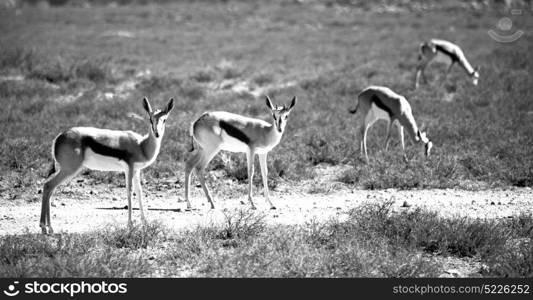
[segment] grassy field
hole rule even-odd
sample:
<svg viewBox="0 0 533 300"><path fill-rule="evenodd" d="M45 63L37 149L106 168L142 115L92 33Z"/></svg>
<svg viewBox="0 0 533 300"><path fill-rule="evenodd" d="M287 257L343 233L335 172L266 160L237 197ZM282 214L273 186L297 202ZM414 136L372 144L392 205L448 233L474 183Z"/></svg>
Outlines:
<svg viewBox="0 0 533 300"><path fill-rule="evenodd" d="M0 165L0 193L34 191L36 196L51 164L50 148L53 138L63 130L78 125L147 132L149 125L131 115L145 116L140 99L145 95L160 107L172 96L176 105L169 119L161 151L157 161L143 172L146 184L162 179L176 179L176 190L182 191L184 162L189 155L189 123L206 110L224 110L270 120L262 95L266 93L279 105L297 95L299 101L291 115L282 141L269 155L269 183L274 190L280 180L297 184L300 180L316 178L315 165L351 166L335 179L358 189L411 188L445 188L478 189L533 186L533 39L531 11L513 19L513 25L526 33L518 41L508 44L496 43L487 33L505 13L497 10L466 8L457 4L422 10L417 6L377 6L345 1L275 1L266 3L249 1L186 1L174 3L157 5L27 7L0 10ZM379 215L363 222L365 215L355 214L348 221L322 225L270 227L258 221L239 228L204 228L182 233L170 232L158 223L131 231L119 228L88 234L61 234L50 238L31 235L0 237L0 276L299 276L349 276L408 277L435 276L440 265L435 253L461 257L475 257L488 266L487 276L532 276L531 244L519 242L531 236L531 218L524 215L522 225L465 219L445 221L419 211L411 215ZM422 158L422 150L407 141L408 162L404 162L396 131L388 152L382 149L385 131L384 122L372 127L368 141L370 161L367 165L359 155L356 127L360 120L346 111L355 105L356 94L370 84L389 86L409 99L416 119L435 144L431 159ZM419 42L436 36L461 44L472 64L481 66L480 85L473 87L459 68L455 68L443 85L438 84L445 68L437 65L427 71L431 84L412 90ZM209 168L223 170L243 191L246 180L245 155L235 154L226 162L217 156ZM124 184L122 176L87 170L82 174L106 183ZM215 191L235 188L210 182ZM383 221L391 226L378 228ZM510 246L517 251L505 252Z"/></svg>
<svg viewBox="0 0 533 300"><path fill-rule="evenodd" d="M4 130L0 133L2 178L27 189L44 176L51 162L50 151L51 141L60 131L79 124L147 132L147 124L128 117L129 111L144 116L140 100L146 95L160 105L173 96L177 101L158 161L147 171L147 178L177 176L180 180L189 145L188 130L191 121L205 110L225 110L268 119L268 112L261 97L223 87L242 82L258 86L273 86L265 91L277 102L286 102L295 94L300 100L289 122L284 140L272 153L269 163L272 179L296 180L314 176L313 166L319 163L354 165L352 169L338 180L367 188L459 187L474 188L502 185L533 186L533 115L531 70L533 60L531 31L513 44L499 44L485 34L501 17L495 12L476 12L459 10L395 13L365 13L347 6L301 5L283 2L266 5L239 2L183 3L161 6L133 6L81 8L63 7L40 10L29 6L18 14L2 10L0 71L6 75L23 75L25 80L0 82L0 95L3 106L0 118ZM367 165L360 159L355 134L356 119L345 111L354 105L356 94L370 83L389 86L409 99L420 127L425 128L435 144L434 155L429 161L420 158L421 149L408 147L409 164L402 161L396 134L391 152L382 151L384 125L372 127L369 142L371 161ZM462 45L472 63L482 66L480 85L476 88L468 84L461 69L454 70L447 83L440 88L437 83L411 91L418 44L423 38L444 37ZM245 179L245 158L236 154L226 172L240 180ZM105 95L124 82L136 79L135 86L127 95L106 100ZM520 28L531 28L531 18L523 17L514 22ZM435 67L427 75L437 80L444 70ZM212 168L223 168L220 162L211 164ZM292 81L292 87L275 88ZM148 70L150 75L134 77Z"/></svg>

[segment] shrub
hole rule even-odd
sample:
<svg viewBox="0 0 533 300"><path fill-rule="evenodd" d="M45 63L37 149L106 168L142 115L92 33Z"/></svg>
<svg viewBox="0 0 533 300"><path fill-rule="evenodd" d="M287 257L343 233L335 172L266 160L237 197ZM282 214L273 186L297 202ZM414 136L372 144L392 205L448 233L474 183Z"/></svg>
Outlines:
<svg viewBox="0 0 533 300"><path fill-rule="evenodd" d="M459 218L446 219L437 216L436 212L426 212L419 208L408 211L402 211L396 214L392 213L392 202L386 202L377 206L367 206L351 211L350 218L357 227L361 227L362 232L370 233L375 232L388 238L393 245L400 244L412 247L419 247L429 252L446 253L463 257L472 257L478 255L483 258L499 254L504 250L504 246L509 234L510 229L499 222L492 220L486 220L470 219L465 217Z"/></svg>
<svg viewBox="0 0 533 300"><path fill-rule="evenodd" d="M488 262L488 268L483 270L483 275L491 277L529 278L533 277L533 236L528 237L530 238L516 241L512 241L516 244L509 246L507 250L496 256L492 256Z"/></svg>
<svg viewBox="0 0 533 300"><path fill-rule="evenodd" d="M209 69L200 70L191 76L191 78L198 82L203 83L211 82L211 81L215 80L217 76L216 72L212 69L209 68Z"/></svg>
<svg viewBox="0 0 533 300"><path fill-rule="evenodd" d="M115 248L126 248L133 249L146 248L153 245L162 235L164 228L161 223L154 222L150 223L147 223L147 227L139 224L134 224L132 228L115 226L109 227L102 231L101 237L105 245Z"/></svg>
<svg viewBox="0 0 533 300"><path fill-rule="evenodd" d="M217 238L225 240L228 239L245 239L255 237L266 229L265 216L254 212L254 211L241 209L235 212L223 211L225 219L222 227L218 231Z"/></svg>

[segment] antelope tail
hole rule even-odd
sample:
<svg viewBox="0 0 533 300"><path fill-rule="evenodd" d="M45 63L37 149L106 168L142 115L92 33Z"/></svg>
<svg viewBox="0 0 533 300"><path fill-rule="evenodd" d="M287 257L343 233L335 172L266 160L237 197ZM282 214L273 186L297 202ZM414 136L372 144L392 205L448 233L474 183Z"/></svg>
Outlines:
<svg viewBox="0 0 533 300"><path fill-rule="evenodd" d="M194 143L194 138L191 134L191 141L190 148L188 150L189 152L193 152L195 150Z"/></svg>
<svg viewBox="0 0 533 300"><path fill-rule="evenodd" d="M354 114L357 112L359 104L359 98L362 92L360 92L357 96L357 102L355 106L355 108L351 109L348 110L349 113Z"/></svg>
<svg viewBox="0 0 533 300"><path fill-rule="evenodd" d="M56 172L55 165L55 164L53 161L52 164L48 172L47 177L47 178L49 177Z"/></svg>
<svg viewBox="0 0 533 300"><path fill-rule="evenodd" d="M194 122L192 122L190 126L189 133L191 140L191 144L189 149L188 150L189 152L193 152L195 150L194 143L194 128L196 121Z"/></svg>

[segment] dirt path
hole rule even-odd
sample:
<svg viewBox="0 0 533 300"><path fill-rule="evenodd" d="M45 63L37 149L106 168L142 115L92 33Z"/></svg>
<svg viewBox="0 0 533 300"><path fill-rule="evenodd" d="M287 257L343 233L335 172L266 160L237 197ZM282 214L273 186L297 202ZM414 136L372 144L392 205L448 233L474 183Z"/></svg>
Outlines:
<svg viewBox="0 0 533 300"><path fill-rule="evenodd" d="M302 224L313 219L323 221L335 217L342 219L350 209L365 203L393 200L395 210L412 209L418 207L436 211L444 217L467 216L479 218L505 218L525 212L533 213L533 191L529 188L515 188L479 191L470 191L449 189L441 190L413 190L401 191L392 189L375 191L353 189L343 184L330 182L322 193L309 193L311 185L324 185L324 182L307 182L297 187L285 185L278 186L271 196L278 209L270 211L258 189L255 193L255 201L259 213L264 213L267 221L272 224ZM113 185L93 184L81 180L58 189L52 209L52 223L55 231L82 232L98 229L111 223L126 224L127 216L125 188ZM217 209L211 210L200 188L194 188L191 201L196 209L189 212L184 211L186 204L182 200L182 190L178 188L146 188L143 202L147 219L160 221L170 228L183 229L193 226L221 222L224 218L224 213L248 208L245 196L216 198ZM40 199L41 195L35 193L17 195L3 194L0 200L0 234L37 233L41 207ZM133 217L134 221L139 221L139 210L134 210ZM133 201L133 207L137 208L137 201Z"/></svg>

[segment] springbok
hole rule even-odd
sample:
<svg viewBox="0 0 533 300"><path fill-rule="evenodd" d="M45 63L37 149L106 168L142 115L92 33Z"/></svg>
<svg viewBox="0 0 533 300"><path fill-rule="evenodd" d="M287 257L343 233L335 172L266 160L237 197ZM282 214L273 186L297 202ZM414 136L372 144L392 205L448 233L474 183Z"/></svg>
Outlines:
<svg viewBox="0 0 533 300"><path fill-rule="evenodd" d="M149 116L150 126L149 133L143 136L131 131L123 131L103 129L91 127L73 127L61 133L54 139L52 147L52 155L55 161L49 174L54 176L48 178L44 184L42 200L42 208L40 222L40 226L44 234L53 232L50 220L50 199L57 186L74 178L84 167L95 170L108 171L124 171L126 176L126 183L128 206L128 227L132 225L131 216L132 212L131 197L132 183L138 198L142 222L146 223L142 205L141 170L152 164L156 159L160 150L161 142L165 129L165 123L168 116L173 107L173 99L171 98L164 110L153 111L146 96L143 100L143 106Z"/></svg>
<svg viewBox="0 0 533 300"><path fill-rule="evenodd" d="M463 68L472 81L473 85L477 85L479 78L479 66L473 67L466 58L463 51L459 46L448 41L437 39L432 39L422 43L419 47L418 63L415 78L415 89L418 88L420 76L422 75L424 82L428 82L424 72L425 68L433 61L438 62L443 62L449 65L443 79L444 82L452 67L457 63Z"/></svg>
<svg viewBox="0 0 533 300"><path fill-rule="evenodd" d="M387 150L390 137L390 133L393 123L396 122L399 132L402 148L405 152L404 135L404 126L415 143L422 142L425 146L425 155L429 156L433 144L427 137L425 132L420 131L413 116L411 107L408 101L402 96L397 94L387 87L377 86L370 86L359 93L357 105L354 109L348 111L353 114L360 111L364 117L363 118L359 133L361 156L364 153L367 162L369 161L367 151L366 139L368 130L377 120L382 119L386 120L388 124L385 142L385 150Z"/></svg>
<svg viewBox="0 0 533 300"><path fill-rule="evenodd" d="M189 198L190 181L193 169L196 169L203 190L213 210L214 207L213 200L205 183L205 168L218 152L222 150L233 152L245 152L247 159L248 181L248 198L252 209L256 209L252 199L252 193L254 169L254 160L256 153L259 159L264 189L264 197L272 209L276 209L268 196L267 155L280 141L284 131L288 117L297 100L294 96L289 106L275 106L267 95L266 104L271 111L273 120L272 124L262 120L222 111L204 113L198 119L191 123L190 132L194 150L194 142L198 146L197 151L186 163L185 176L185 198L187 202L187 210L191 209Z"/></svg>

